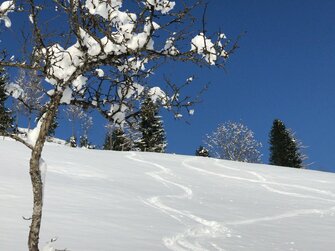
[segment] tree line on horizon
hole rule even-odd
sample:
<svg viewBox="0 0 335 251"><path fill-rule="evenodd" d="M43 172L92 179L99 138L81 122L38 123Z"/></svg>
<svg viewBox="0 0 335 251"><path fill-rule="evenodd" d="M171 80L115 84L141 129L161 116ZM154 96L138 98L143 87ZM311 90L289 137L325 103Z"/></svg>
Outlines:
<svg viewBox="0 0 335 251"><path fill-rule="evenodd" d="M248 127L239 122L233 122L229 121L218 126L216 130L211 134L206 136L204 142L206 146L200 145L194 154L197 156L208 157L212 157L229 160L252 163L261 163L261 159L262 155L260 151L262 144L255 139L254 134ZM269 153L270 151L269 162L270 165L283 166L297 168L305 168L304 160L308 157L302 153L302 143L295 138L294 134L291 130L286 128L285 124L280 119L274 119L269 135Z"/></svg>
<svg viewBox="0 0 335 251"><path fill-rule="evenodd" d="M159 107L148 97L143 102L140 110L138 123L134 124L130 127L126 125L122 127L111 123L106 126L107 131L105 137L103 145L101 149L105 150L124 151L137 151L158 152L162 153L166 151L167 142L162 120L159 114ZM211 157L236 161L254 163L261 163L261 159L262 155L260 151L262 144L255 139L254 134L247 126L239 122L233 122L229 121L218 126L216 130L209 135L206 135L205 143L206 147L200 145L196 152L196 156ZM19 115L26 116L29 128L34 117L38 119L41 112L40 107L39 100L43 98L43 93L39 91L39 83L34 76L27 76L24 71L20 71L16 83L24 88L27 95L21 95L21 100L17 101L13 106L13 111L4 105L8 97L5 88L7 80L7 76L3 69L0 69L0 135L7 131L18 130L18 121ZM300 168L304 167L303 161L306 157L301 151L301 143L294 137L294 133L284 125L282 121L275 119L269 134L270 155L269 160L269 164L273 165ZM93 124L92 117L80 107L69 105L65 111L66 117L71 124L72 130L71 136L67 141L71 147L84 147L90 149L97 148L89 141L88 132ZM54 135L58 124L56 115L49 132L50 137ZM75 127L78 121L82 128L82 134L78 139Z"/></svg>
<svg viewBox="0 0 335 251"><path fill-rule="evenodd" d="M106 133L103 145L100 148L104 150L125 151L132 151L165 152L167 144L165 132L162 119L159 115L159 106L148 96L142 103L137 122L131 126L108 123L106 126ZM21 94L19 100L13 100L12 108L10 110L5 104L8 97L6 86L8 79L4 69L0 69L0 136L7 132L15 132L20 133L19 123L19 118L25 118L27 121L27 130L29 130L34 119L39 120L41 112L41 108L40 101L43 97L44 93L40 91L40 81L38 81L37 76L29 76L22 69L19 73L15 83L23 89L24 95ZM89 139L89 131L93 125L93 119L91 115L81 107L69 105L63 111L71 127L71 136L66 140L68 145L72 147L82 147L90 149L98 148ZM54 117L52 125L48 133L49 137L53 137L58 126L57 113ZM81 135L78 136L78 131L76 128L79 123L81 130Z"/></svg>

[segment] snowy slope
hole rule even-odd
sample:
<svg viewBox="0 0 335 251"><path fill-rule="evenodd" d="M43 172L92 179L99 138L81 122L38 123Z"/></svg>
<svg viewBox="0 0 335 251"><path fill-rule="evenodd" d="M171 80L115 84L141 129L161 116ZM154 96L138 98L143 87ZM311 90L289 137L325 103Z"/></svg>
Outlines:
<svg viewBox="0 0 335 251"><path fill-rule="evenodd" d="M43 157L47 163L47 169L45 193L45 204L40 242L42 246L53 237L58 237L57 241L52 243L53 247L75 251L146 250L258 250L295 250L328 251L335 250L335 175L331 173L241 163L196 157L149 153L121 152L75 149L50 143L46 148ZM1 170L0 181L0 250L13 251L27 250L26 245L29 222L22 219L22 216L31 217L31 189L28 167L29 151L19 143L0 139Z"/></svg>

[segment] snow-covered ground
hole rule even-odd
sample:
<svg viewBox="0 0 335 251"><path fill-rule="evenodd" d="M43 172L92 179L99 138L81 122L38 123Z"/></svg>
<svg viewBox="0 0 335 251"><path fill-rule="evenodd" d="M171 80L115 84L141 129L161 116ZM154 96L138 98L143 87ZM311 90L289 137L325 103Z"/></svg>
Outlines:
<svg viewBox="0 0 335 251"><path fill-rule="evenodd" d="M47 164L45 192L45 203L40 242L42 247L52 238L57 237L57 241L52 243L55 248L76 251L143 250L147 251L166 250L252 250L263 251L276 250L331 251L335 249L335 174L322 172L233 162L206 158L153 153L119 152L77 149L49 143L45 149L43 157ZM19 143L0 139L1 174L0 183L0 250L13 251L27 250L26 245L30 221L23 220L22 216L29 218L31 213L31 188L28 170L29 151Z"/></svg>

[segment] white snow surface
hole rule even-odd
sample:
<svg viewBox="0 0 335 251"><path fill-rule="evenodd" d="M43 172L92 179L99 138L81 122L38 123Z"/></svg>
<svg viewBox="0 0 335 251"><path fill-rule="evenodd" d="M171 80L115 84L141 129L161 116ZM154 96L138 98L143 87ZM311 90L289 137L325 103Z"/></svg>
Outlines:
<svg viewBox="0 0 335 251"><path fill-rule="evenodd" d="M241 163L208 158L154 153L120 152L79 149L48 143L42 156L47 166L44 191L44 207L40 243L43 250L64 249L78 251L143 250L147 251L168 250L182 251L187 250L251 250L264 251L275 250L332 251L335 246L335 174L322 172L254 164ZM30 217L32 206L32 195L28 168L29 152L22 144L1 138L0 143L1 170L0 181L0 250L22 251L27 250L26 241L30 222L21 218Z"/></svg>

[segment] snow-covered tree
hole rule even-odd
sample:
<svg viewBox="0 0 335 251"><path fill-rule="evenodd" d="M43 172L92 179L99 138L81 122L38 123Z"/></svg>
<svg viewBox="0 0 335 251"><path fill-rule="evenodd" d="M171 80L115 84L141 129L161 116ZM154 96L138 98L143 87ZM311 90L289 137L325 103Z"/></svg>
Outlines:
<svg viewBox="0 0 335 251"><path fill-rule="evenodd" d="M68 141L71 147L77 147L78 145L77 141L79 136L79 146L82 147L90 148L91 149L95 147L89 142L88 133L91 128L93 125L93 120L92 116L90 116L86 110L85 112L81 106L71 105L67 105L66 108L65 113L68 120L71 124L72 132L71 136ZM78 127L80 127L80 133Z"/></svg>
<svg viewBox="0 0 335 251"><path fill-rule="evenodd" d="M4 134L13 128L13 120L11 111L5 106L5 101L6 101L8 97L6 93L7 76L6 75L4 71L4 69L0 69L0 135Z"/></svg>
<svg viewBox="0 0 335 251"><path fill-rule="evenodd" d="M77 147L78 132L77 125L78 123L80 126L81 122L85 116L85 114L82 108L82 107L74 105L67 105L66 108L65 113L68 120L71 124L72 131L71 136L69 142L71 142L70 146L71 145L73 147Z"/></svg>
<svg viewBox="0 0 335 251"><path fill-rule="evenodd" d="M103 148L105 150L128 151L133 150L131 151L136 151L140 150L136 148L135 142L136 142L140 139L141 135L137 121L132 121L128 124L124 124L122 128L118 125L113 123L108 123L106 126L107 131L106 132Z"/></svg>
<svg viewBox="0 0 335 251"><path fill-rule="evenodd" d="M112 150L113 146L112 143L113 145L112 135L112 131L107 131L105 137L104 142L102 148L104 150Z"/></svg>
<svg viewBox="0 0 335 251"><path fill-rule="evenodd" d="M18 98L14 100L15 105L14 105L13 109L16 113L17 125L18 123L19 115L22 115L27 118L28 123L26 127L30 130L33 119L36 118L42 114L42 105L44 96L44 92L40 77L38 76L36 71L29 71L22 69L20 69L17 77L14 83L20 88L22 92Z"/></svg>
<svg viewBox="0 0 335 251"><path fill-rule="evenodd" d="M158 114L158 107L150 97L146 98L141 107L140 114L140 124L139 129L142 135L139 141L135 142L135 146L142 151L153 152L164 152L167 144L165 134L165 132L161 118Z"/></svg>
<svg viewBox="0 0 335 251"><path fill-rule="evenodd" d="M93 125L93 118L86 112L82 115L81 122L82 134L80 137L80 147L84 147L90 149L94 149L95 147L94 145L90 143L88 133L91 128Z"/></svg>
<svg viewBox="0 0 335 251"><path fill-rule="evenodd" d="M163 90L161 86L150 85L150 77L158 66L170 61L189 62L202 65L223 66L229 54L236 46L227 49L229 40L220 32L213 38L201 24L199 31L184 30L194 27L192 13L195 7L200 6L198 1L188 1L177 6L177 2L168 0L55 0L46 2L42 0L11 0L3 2L0 6L0 21L4 21L5 27L10 27L13 32L2 36L0 60L0 67L14 67L36 73L44 79L43 86L47 93L42 105L44 113L34 129L28 133L28 140L23 140L13 134L9 135L21 142L31 149L30 170L33 192L33 210L28 243L29 251L38 251L39 236L43 204L42 196L43 186L40 169L41 156L46 138L54 117L60 105L72 104L87 109L94 109L107 119L121 125L138 116L144 88L155 94L152 98L159 101L160 105L178 114L188 110L194 101L187 96L183 99L180 87L174 84ZM28 40L24 33L21 39L27 42L25 54L20 53L18 49L12 49L22 31L30 35ZM11 27L11 18L25 18L28 22L14 22ZM14 93L19 92L14 84L7 87Z"/></svg>
<svg viewBox="0 0 335 251"><path fill-rule="evenodd" d="M254 138L254 134L248 127L241 123L237 122L233 122L229 121L218 126L216 130L211 134L207 136L205 142L208 147L210 151L211 156L214 156L218 158L251 163L260 163L262 154L260 152L261 143Z"/></svg>
<svg viewBox="0 0 335 251"><path fill-rule="evenodd" d="M67 141L67 144L71 147L76 148L78 146L77 143L77 138L75 136L71 136Z"/></svg>
<svg viewBox="0 0 335 251"><path fill-rule="evenodd" d="M114 127L113 129L107 131L104 144L103 147L104 150L125 151L130 151L132 147L132 142L130 138L126 136L122 128L118 127Z"/></svg>
<svg viewBox="0 0 335 251"><path fill-rule="evenodd" d="M275 119L272 126L270 133L270 137L269 141L270 147L270 159L269 161L271 165L284 166L298 168L303 168L303 161L305 157L301 152L300 147L299 149L300 144L298 140L294 136L291 130L287 129L283 122L277 119Z"/></svg>
<svg viewBox="0 0 335 251"><path fill-rule="evenodd" d="M140 151L140 149L136 146L136 142L138 142L141 140L142 136L142 134L139 128L140 128L139 117L138 120L134 121L131 122L130 125L127 124L123 126L123 130L125 134L125 136L129 139L131 146L131 151Z"/></svg>
<svg viewBox="0 0 335 251"><path fill-rule="evenodd" d="M207 149L203 146L198 146L200 147L196 150L195 154L196 156L209 157L209 153L208 149Z"/></svg>
<svg viewBox="0 0 335 251"><path fill-rule="evenodd" d="M95 149L96 147L95 145L91 143L87 135L81 135L80 138L79 142L80 146L81 147L89 149Z"/></svg>

